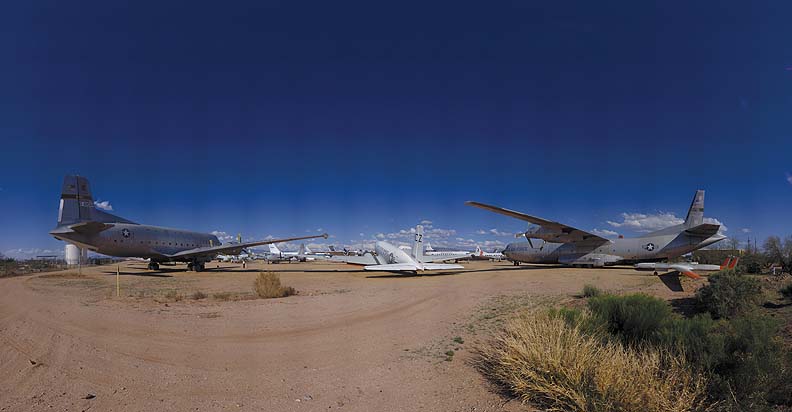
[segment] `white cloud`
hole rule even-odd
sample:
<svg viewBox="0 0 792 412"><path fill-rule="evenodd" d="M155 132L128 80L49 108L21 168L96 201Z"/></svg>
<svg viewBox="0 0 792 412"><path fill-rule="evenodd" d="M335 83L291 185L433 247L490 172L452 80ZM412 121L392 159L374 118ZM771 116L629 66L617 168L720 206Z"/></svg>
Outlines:
<svg viewBox="0 0 792 412"><path fill-rule="evenodd" d="M428 226L432 226L433 222L431 220L427 220L425 219L420 222L421 225Z"/></svg>
<svg viewBox="0 0 792 412"><path fill-rule="evenodd" d="M377 239L381 239L380 240L385 238L387 236L383 233L378 233L376 236Z"/></svg>
<svg viewBox="0 0 792 412"><path fill-rule="evenodd" d="M684 219L677 217L673 213L661 212L656 214L626 213L621 214L622 222L608 221L606 222L613 227L629 229L639 232L647 232L662 229L671 226L683 223Z"/></svg>
<svg viewBox="0 0 792 412"><path fill-rule="evenodd" d="M743 233L751 233L751 229L749 228L742 228L741 231Z"/></svg>
<svg viewBox="0 0 792 412"><path fill-rule="evenodd" d="M321 233L322 231L323 233L324 229L320 227L321 228L317 228L316 231L317 232Z"/></svg>
<svg viewBox="0 0 792 412"><path fill-rule="evenodd" d="M221 242L226 243L234 241L236 241L236 237L233 236L224 231L218 231L216 230L209 233L216 236Z"/></svg>
<svg viewBox="0 0 792 412"><path fill-rule="evenodd" d="M113 210L113 208L109 201L104 200L106 201L94 201L94 203L95 207L102 210L111 211Z"/></svg>
<svg viewBox="0 0 792 412"><path fill-rule="evenodd" d="M596 228L591 230L591 233L602 237L615 237L619 235L619 233L618 232L606 229L598 229Z"/></svg>
<svg viewBox="0 0 792 412"><path fill-rule="evenodd" d="M18 260L22 260L33 259L39 256L51 256L64 257L64 249L58 249L54 250L50 249L34 248L18 248L14 249L7 250L2 253L4 256Z"/></svg>
<svg viewBox="0 0 792 412"><path fill-rule="evenodd" d="M792 185L792 174L788 173L786 173L786 181L790 184Z"/></svg>
<svg viewBox="0 0 792 412"><path fill-rule="evenodd" d="M722 234L728 230L728 227L718 220L719 219L706 217L703 220L704 223L716 224L720 225L720 227L718 233Z"/></svg>

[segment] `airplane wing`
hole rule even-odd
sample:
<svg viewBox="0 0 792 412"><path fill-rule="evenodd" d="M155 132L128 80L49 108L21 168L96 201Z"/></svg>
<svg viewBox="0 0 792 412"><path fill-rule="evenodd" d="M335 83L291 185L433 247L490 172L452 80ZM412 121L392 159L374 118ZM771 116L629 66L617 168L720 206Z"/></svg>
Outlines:
<svg viewBox="0 0 792 412"><path fill-rule="evenodd" d="M686 264L670 264L670 269L674 270L682 274L687 277L694 279L701 279L701 276L693 272L693 268L692 265Z"/></svg>
<svg viewBox="0 0 792 412"><path fill-rule="evenodd" d="M369 265L364 267L365 270L376 271L415 271L419 269L413 264L384 264L382 265Z"/></svg>
<svg viewBox="0 0 792 412"><path fill-rule="evenodd" d="M564 243L576 243L580 242L597 243L608 243L608 239L578 229L561 223L547 220L515 211L473 201L469 201L465 204L472 206L491 211L541 226L542 232L532 233L538 239L542 239L549 242Z"/></svg>
<svg viewBox="0 0 792 412"><path fill-rule="evenodd" d="M421 262L423 263L440 262L452 260L460 260L469 259L471 255L457 256L442 256L423 255L421 258Z"/></svg>
<svg viewBox="0 0 792 412"><path fill-rule="evenodd" d="M371 253L367 253L361 256L333 256L329 261L361 265L376 265L380 263L376 259Z"/></svg>
<svg viewBox="0 0 792 412"><path fill-rule="evenodd" d="M179 252L171 255L164 255L170 258L185 258L209 255L213 256L220 253L236 255L240 253L244 249L257 246L299 240L323 237L326 239L328 236L326 233L322 235L268 240L251 242L237 243L215 246L196 248Z"/></svg>
<svg viewBox="0 0 792 412"><path fill-rule="evenodd" d="M424 264L424 268L427 270L436 270L457 269L463 269L465 268L461 265L455 264L440 264L431 263L427 264Z"/></svg>

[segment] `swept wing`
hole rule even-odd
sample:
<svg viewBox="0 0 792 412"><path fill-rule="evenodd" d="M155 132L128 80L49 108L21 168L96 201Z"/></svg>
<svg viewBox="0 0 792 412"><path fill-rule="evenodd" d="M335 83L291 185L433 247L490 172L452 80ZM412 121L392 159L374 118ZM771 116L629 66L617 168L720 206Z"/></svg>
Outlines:
<svg viewBox="0 0 792 412"><path fill-rule="evenodd" d="M472 201L469 201L465 204L508 216L534 224L541 227L540 231L526 233L527 237L534 238L556 243L591 243L596 244L609 243L608 239L593 234L558 222L551 221L519 212L495 206Z"/></svg>
<svg viewBox="0 0 792 412"><path fill-rule="evenodd" d="M233 255L241 253L243 249L262 245L299 240L317 238L322 237L326 239L328 236L326 233L321 235L278 239L250 242L228 244L224 245L196 248L183 251L170 255L163 255L172 258L186 258L209 255L214 256L221 253L224 254L231 254Z"/></svg>

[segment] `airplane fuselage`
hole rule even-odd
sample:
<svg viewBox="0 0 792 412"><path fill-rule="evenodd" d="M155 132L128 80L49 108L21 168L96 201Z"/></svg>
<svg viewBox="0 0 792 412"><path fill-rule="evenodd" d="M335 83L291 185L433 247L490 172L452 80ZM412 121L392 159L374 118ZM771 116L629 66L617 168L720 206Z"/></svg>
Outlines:
<svg viewBox="0 0 792 412"><path fill-rule="evenodd" d="M52 232L53 236L57 238L105 255L119 257L134 257L149 258L153 260L161 260L162 256L202 247L219 246L221 243L216 236L210 234L163 227L146 225L117 223L105 230L95 233L88 233L72 232L60 233Z"/></svg>
<svg viewBox="0 0 792 412"><path fill-rule="evenodd" d="M557 263L574 265L603 266L630 262L653 261L677 257L721 240L725 237L719 234L705 238L690 236L683 233L669 235L622 239L615 239L600 245L589 245L577 243L548 243L538 240L510 243L502 253L512 261L531 263Z"/></svg>

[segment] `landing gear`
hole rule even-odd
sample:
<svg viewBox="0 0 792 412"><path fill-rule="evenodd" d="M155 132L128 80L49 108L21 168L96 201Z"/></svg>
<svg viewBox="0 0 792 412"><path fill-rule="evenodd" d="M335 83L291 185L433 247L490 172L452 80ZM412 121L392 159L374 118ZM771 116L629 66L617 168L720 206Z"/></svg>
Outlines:
<svg viewBox="0 0 792 412"><path fill-rule="evenodd" d="M519 266L520 264L520 262L518 261L513 261L513 265L515 266Z"/></svg>
<svg viewBox="0 0 792 412"><path fill-rule="evenodd" d="M159 270L159 265L157 262L151 261L150 263L149 261L148 268L150 270Z"/></svg>
<svg viewBox="0 0 792 412"><path fill-rule="evenodd" d="M188 261L187 266L188 271L192 271L199 272L203 271L205 268L205 264L202 262L189 262Z"/></svg>

